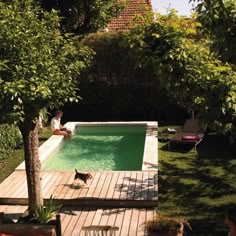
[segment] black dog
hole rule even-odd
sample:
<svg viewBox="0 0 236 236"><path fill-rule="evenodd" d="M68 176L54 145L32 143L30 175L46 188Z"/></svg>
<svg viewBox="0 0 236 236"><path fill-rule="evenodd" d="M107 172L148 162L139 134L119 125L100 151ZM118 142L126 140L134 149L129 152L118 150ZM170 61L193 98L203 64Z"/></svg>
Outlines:
<svg viewBox="0 0 236 236"><path fill-rule="evenodd" d="M75 169L75 173L76 172L74 177L74 181L75 183L77 179L82 180L87 186L87 180L91 179L92 177L93 176L89 173L88 173L84 174L86 173L81 173L76 170L78 169Z"/></svg>

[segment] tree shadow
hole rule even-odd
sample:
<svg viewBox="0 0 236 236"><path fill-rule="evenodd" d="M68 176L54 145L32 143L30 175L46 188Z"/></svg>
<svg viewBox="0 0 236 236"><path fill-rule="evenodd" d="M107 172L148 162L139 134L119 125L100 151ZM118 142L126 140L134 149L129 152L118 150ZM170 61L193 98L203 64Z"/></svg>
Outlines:
<svg viewBox="0 0 236 236"><path fill-rule="evenodd" d="M170 160L160 160L161 168L159 175L159 199L158 203L159 207L162 211L171 212L170 209L175 213L183 215L190 219L190 223L194 231L186 233L186 235L222 236L227 235L228 229L224 222L224 211L227 205L233 203L235 200L236 187L231 180L235 178L235 169L236 165L232 161L233 159L229 156L210 155L210 158L202 158L202 156L196 153L195 155L186 155L179 153L175 156L173 152L171 157ZM171 160L176 160L179 162L172 161Z"/></svg>

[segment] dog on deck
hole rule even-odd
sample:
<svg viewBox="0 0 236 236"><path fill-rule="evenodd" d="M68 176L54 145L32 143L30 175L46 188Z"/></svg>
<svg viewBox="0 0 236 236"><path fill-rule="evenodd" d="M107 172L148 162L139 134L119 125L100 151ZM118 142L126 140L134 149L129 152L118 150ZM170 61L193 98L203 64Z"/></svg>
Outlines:
<svg viewBox="0 0 236 236"><path fill-rule="evenodd" d="M74 182L72 183L76 183L78 179L79 180L83 181L87 186L88 184L87 185L87 180L88 180L92 178L92 175L89 173L81 173L76 170L78 169L75 169L75 171Z"/></svg>

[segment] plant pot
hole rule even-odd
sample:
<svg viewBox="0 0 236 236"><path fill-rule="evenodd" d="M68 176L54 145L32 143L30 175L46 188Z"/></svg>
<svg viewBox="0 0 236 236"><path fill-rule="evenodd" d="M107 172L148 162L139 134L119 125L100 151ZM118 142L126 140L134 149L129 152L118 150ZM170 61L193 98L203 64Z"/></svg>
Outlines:
<svg viewBox="0 0 236 236"><path fill-rule="evenodd" d="M39 235L44 236L61 236L61 227L60 214L56 215L56 219L51 220L47 223L32 223L26 222L16 223L12 221L13 222L7 222L4 218L4 213L0 213L0 235L3 234L8 235L23 236L28 235L35 236Z"/></svg>
<svg viewBox="0 0 236 236"><path fill-rule="evenodd" d="M183 236L184 230L184 226L181 222L181 226L178 232L168 231L170 232L155 232L151 231L153 232L148 232L148 236Z"/></svg>

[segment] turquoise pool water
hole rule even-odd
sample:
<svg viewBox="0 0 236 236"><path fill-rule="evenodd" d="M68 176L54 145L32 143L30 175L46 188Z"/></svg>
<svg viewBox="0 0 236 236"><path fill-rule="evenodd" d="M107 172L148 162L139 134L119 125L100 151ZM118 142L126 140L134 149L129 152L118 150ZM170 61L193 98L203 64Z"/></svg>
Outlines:
<svg viewBox="0 0 236 236"><path fill-rule="evenodd" d="M142 165L146 132L146 126L142 125L143 126L81 126L76 128L76 131L71 140L65 140L57 151L52 155L42 162L42 169L47 170L72 170L76 169L81 170L142 170Z"/></svg>

